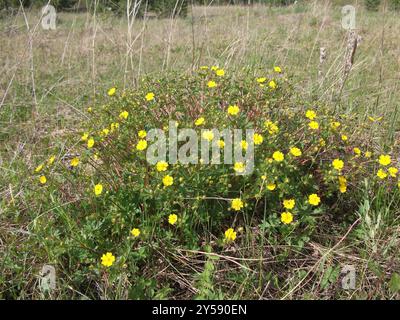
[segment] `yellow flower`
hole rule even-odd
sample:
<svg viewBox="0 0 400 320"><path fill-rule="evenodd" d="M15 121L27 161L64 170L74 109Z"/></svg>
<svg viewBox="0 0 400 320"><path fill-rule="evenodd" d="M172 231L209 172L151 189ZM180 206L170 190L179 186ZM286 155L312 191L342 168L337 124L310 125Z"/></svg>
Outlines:
<svg viewBox="0 0 400 320"><path fill-rule="evenodd" d="M310 196L309 194L309 198L308 200L309 204L313 205L314 206L318 206L320 202L320 197L316 194L311 194Z"/></svg>
<svg viewBox="0 0 400 320"><path fill-rule="evenodd" d="M218 67L217 66L213 66L212 65L211 70L214 71L218 70Z"/></svg>
<svg viewBox="0 0 400 320"><path fill-rule="evenodd" d="M219 69L215 71L216 75L221 77L225 75L225 71L223 69Z"/></svg>
<svg viewBox="0 0 400 320"><path fill-rule="evenodd" d="M41 176L40 176L39 180L41 184L45 184L47 182L47 178L43 175Z"/></svg>
<svg viewBox="0 0 400 320"><path fill-rule="evenodd" d="M231 204L231 208L236 211L240 211L243 208L244 204L240 198L236 198L232 200Z"/></svg>
<svg viewBox="0 0 400 320"><path fill-rule="evenodd" d="M242 149L245 150L247 150L248 146L248 144L246 140L242 140L240 144Z"/></svg>
<svg viewBox="0 0 400 320"><path fill-rule="evenodd" d="M341 123L340 125L340 122L334 121L332 123L331 121L331 125L330 123L332 129L334 130L340 127Z"/></svg>
<svg viewBox="0 0 400 320"><path fill-rule="evenodd" d="M266 175L262 175L261 178L262 180L266 180L267 178L267 176Z"/></svg>
<svg viewBox="0 0 400 320"><path fill-rule="evenodd" d="M365 153L365 157L368 158L369 158L373 155L372 154L370 151L366 151Z"/></svg>
<svg viewBox="0 0 400 320"><path fill-rule="evenodd" d="M85 132L81 137L81 141L86 141L88 139L89 133Z"/></svg>
<svg viewBox="0 0 400 320"><path fill-rule="evenodd" d="M98 196L102 193L103 189L103 188L102 184L96 184L94 187L94 192L96 196Z"/></svg>
<svg viewBox="0 0 400 320"><path fill-rule="evenodd" d="M164 161L159 161L158 163L157 161L156 167L157 171L162 172L162 171L166 171L168 167L168 163Z"/></svg>
<svg viewBox="0 0 400 320"><path fill-rule="evenodd" d="M344 162L342 160L338 159L334 159L332 162L332 164L333 168L339 171L343 169L344 165Z"/></svg>
<svg viewBox="0 0 400 320"><path fill-rule="evenodd" d="M87 146L90 150L94 145L94 139L93 138L89 138L87 144Z"/></svg>
<svg viewBox="0 0 400 320"><path fill-rule="evenodd" d="M339 183L339 189L341 193L345 193L347 190L347 180L344 176L340 176L338 177Z"/></svg>
<svg viewBox="0 0 400 320"><path fill-rule="evenodd" d="M361 154L361 150L357 147L356 147L354 148L353 149L354 153L358 156Z"/></svg>
<svg viewBox="0 0 400 320"><path fill-rule="evenodd" d="M101 132L100 135L103 136L107 136L109 133L109 129L108 128L104 128Z"/></svg>
<svg viewBox="0 0 400 320"><path fill-rule="evenodd" d="M256 132L253 136L253 141L255 145L260 145L263 141L263 136L257 133Z"/></svg>
<svg viewBox="0 0 400 320"><path fill-rule="evenodd" d="M236 162L234 165L234 170L239 173L240 173L244 172L245 168L245 166L243 162Z"/></svg>
<svg viewBox="0 0 400 320"><path fill-rule="evenodd" d="M384 170L380 169L379 169L377 173L377 176L381 179L385 179L388 175Z"/></svg>
<svg viewBox="0 0 400 320"><path fill-rule="evenodd" d="M236 233L233 228L230 228L225 231L225 238L227 242L230 242L235 240L236 238Z"/></svg>
<svg viewBox="0 0 400 320"><path fill-rule="evenodd" d="M290 224L293 220L293 215L289 212L283 212L281 215L281 222L285 224Z"/></svg>
<svg viewBox="0 0 400 320"><path fill-rule="evenodd" d="M398 170L398 169L394 167L390 167L388 170L388 171L390 175L390 176L395 178L397 176Z"/></svg>
<svg viewBox="0 0 400 320"><path fill-rule="evenodd" d="M382 116L377 118L371 117L373 116L368 116L368 119L372 122L374 122L382 120L383 117Z"/></svg>
<svg viewBox="0 0 400 320"><path fill-rule="evenodd" d="M35 168L35 172L37 173L41 171L43 169L44 165L45 164L41 164L39 165Z"/></svg>
<svg viewBox="0 0 400 320"><path fill-rule="evenodd" d="M306 117L311 120L314 120L317 116L316 112L312 110L307 110L306 113Z"/></svg>
<svg viewBox="0 0 400 320"><path fill-rule="evenodd" d="M322 137L319 142L320 146L323 147L326 145L326 142Z"/></svg>
<svg viewBox="0 0 400 320"><path fill-rule="evenodd" d="M127 119L129 115L129 112L127 111L122 111L119 116L120 119Z"/></svg>
<svg viewBox="0 0 400 320"><path fill-rule="evenodd" d="M223 140L219 140L218 143L218 147L222 149L223 147L224 149L225 143Z"/></svg>
<svg viewBox="0 0 400 320"><path fill-rule="evenodd" d="M276 189L276 184L274 183L271 183L267 184L267 189L270 191L272 191Z"/></svg>
<svg viewBox="0 0 400 320"><path fill-rule="evenodd" d="M210 68L207 66L200 66L200 70L207 70Z"/></svg>
<svg viewBox="0 0 400 320"><path fill-rule="evenodd" d="M271 89L275 89L277 86L276 82L273 80L272 80L268 83L270 84L268 84Z"/></svg>
<svg viewBox="0 0 400 320"><path fill-rule="evenodd" d="M167 175L165 176L164 176L162 180L163 184L163 185L167 187L172 185L174 180L173 177L172 177L168 175Z"/></svg>
<svg viewBox="0 0 400 320"><path fill-rule="evenodd" d="M146 137L147 136L147 132L144 130L140 130L138 133L139 138L143 138L142 139Z"/></svg>
<svg viewBox="0 0 400 320"><path fill-rule="evenodd" d="M50 157L47 162L48 165L52 165L54 162L56 158L54 155Z"/></svg>
<svg viewBox="0 0 400 320"><path fill-rule="evenodd" d="M228 107L227 111L229 115L237 115L240 111L239 107L236 105L232 105L228 106Z"/></svg>
<svg viewBox="0 0 400 320"><path fill-rule="evenodd" d="M216 82L214 81L208 81L207 85L209 88L213 88L217 86Z"/></svg>
<svg viewBox="0 0 400 320"><path fill-rule="evenodd" d="M386 166L390 164L391 163L391 159L390 155L380 155L379 160L379 162L382 166Z"/></svg>
<svg viewBox="0 0 400 320"><path fill-rule="evenodd" d="M136 146L136 148L138 151L142 151L146 149L147 147L147 141L142 139L140 140L139 140Z"/></svg>
<svg viewBox="0 0 400 320"><path fill-rule="evenodd" d="M132 236L135 237L135 238L139 236L141 232L140 233L140 229L136 228L133 228L131 231Z"/></svg>
<svg viewBox="0 0 400 320"><path fill-rule="evenodd" d="M111 132L115 131L114 130L119 128L119 123L117 122L113 123L111 123L110 128L111 128Z"/></svg>
<svg viewBox="0 0 400 320"><path fill-rule="evenodd" d="M309 124L309 128L313 130L315 130L319 129L319 125L318 122L314 121L310 121Z"/></svg>
<svg viewBox="0 0 400 320"><path fill-rule="evenodd" d="M175 214L170 214L168 218L168 220L169 224L173 225L177 222L178 218L179 217Z"/></svg>
<svg viewBox="0 0 400 320"><path fill-rule="evenodd" d="M286 199L283 201L283 205L285 209L293 209L295 205L295 200L293 199Z"/></svg>
<svg viewBox="0 0 400 320"><path fill-rule="evenodd" d="M210 141L212 141L214 137L214 135L212 131L211 130L207 130L203 132L202 135L203 139Z"/></svg>
<svg viewBox="0 0 400 320"><path fill-rule="evenodd" d="M202 125L206 122L205 121L204 117L202 117L198 118L195 122L195 125L198 126Z"/></svg>
<svg viewBox="0 0 400 320"><path fill-rule="evenodd" d="M87 110L88 113L91 113L93 111L92 107L88 107Z"/></svg>
<svg viewBox="0 0 400 320"><path fill-rule="evenodd" d="M291 149L290 147L290 152L293 156L298 157L302 155L302 151L298 148L296 147L292 147Z"/></svg>
<svg viewBox="0 0 400 320"><path fill-rule="evenodd" d="M116 89L114 86L112 89L111 87L108 91L108 95L110 96L113 96L115 94L116 90Z"/></svg>
<svg viewBox="0 0 400 320"><path fill-rule="evenodd" d="M342 141L347 141L348 139L347 135L342 135L341 137Z"/></svg>
<svg viewBox="0 0 400 320"><path fill-rule="evenodd" d="M282 71L280 67L279 66L275 66L274 69L275 72L277 73L281 73Z"/></svg>
<svg viewBox="0 0 400 320"><path fill-rule="evenodd" d="M272 156L275 161L280 162L284 160L284 155L283 153L279 151L275 151Z"/></svg>
<svg viewBox="0 0 400 320"><path fill-rule="evenodd" d="M155 94L152 92L150 92L146 94L145 97L146 101L150 101L154 100Z"/></svg>
<svg viewBox="0 0 400 320"><path fill-rule="evenodd" d="M78 157L74 157L76 158L71 159L70 164L72 167L75 167L79 165L80 161Z"/></svg>
<svg viewBox="0 0 400 320"><path fill-rule="evenodd" d="M115 261L115 257L111 252L107 252L107 253L102 255L101 260L101 264L106 267L110 267Z"/></svg>
<svg viewBox="0 0 400 320"><path fill-rule="evenodd" d="M260 77L255 80L259 83L263 83L268 79L266 77Z"/></svg>

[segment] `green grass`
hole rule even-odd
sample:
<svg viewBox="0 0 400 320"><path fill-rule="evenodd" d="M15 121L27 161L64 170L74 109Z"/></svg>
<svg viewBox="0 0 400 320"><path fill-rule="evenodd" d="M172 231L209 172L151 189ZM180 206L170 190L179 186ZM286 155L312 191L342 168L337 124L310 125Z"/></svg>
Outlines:
<svg viewBox="0 0 400 320"><path fill-rule="evenodd" d="M58 13L57 31L45 31L39 26L29 35L22 14L0 19L0 68L2 72L0 85L0 214L0 297L9 299L44 298L48 295L39 291L38 274L44 264L56 264L58 275L57 290L49 294L56 299L108 298L267 298L358 299L399 298L396 274L399 270L400 214L399 198L388 196L384 189L374 194L368 185L360 187L361 201L347 205L351 212L337 213L338 217L318 231L301 251L274 243L263 237L248 237L234 252L222 250L210 253L206 247L188 252L189 248L172 248L161 241L136 253L134 258L146 260L146 268L126 271L117 276L112 287L107 287L94 273L70 272L76 269L70 259L69 244L63 244L58 234L45 233L47 221L39 218L48 204L45 195L32 192L30 177L37 164L57 150L63 155L71 146L69 138L74 131L80 130L88 106L98 106L106 101L106 91L116 85L119 90L139 88L143 76L150 75L156 78L172 72L189 74L202 65L219 65L238 78L246 74L252 77L259 76L274 65L280 65L292 75L297 93L310 101L319 100L336 108L337 114L358 114L353 127L362 127L368 120L368 116L383 117L380 125L384 130L371 130L359 139L373 148L378 145L398 147L400 136L400 92L399 88L400 52L396 30L400 28L399 12L368 12L357 6L357 31L362 38L353 68L340 96L337 79L341 78L347 33L340 26L340 8L329 1L312 1L297 6L273 8L265 7L194 7L186 19L135 21L131 38L134 42L131 51L127 54L127 22L124 18L102 14L94 17L85 13ZM73 199L69 204L61 202L51 210L63 226L80 229L69 213L75 209ZM343 290L340 285L340 269L345 264L355 265L357 275L356 290ZM323 82L318 81L319 49L322 45L327 48L328 56L323 68ZM32 31L38 21L38 12L26 12ZM204 232L212 239L213 235L205 228ZM256 228L252 232L260 235L260 230ZM90 258L81 256L82 263ZM28 44L32 38L32 53ZM357 217L358 223L351 227ZM345 219L340 214L352 217Z"/></svg>

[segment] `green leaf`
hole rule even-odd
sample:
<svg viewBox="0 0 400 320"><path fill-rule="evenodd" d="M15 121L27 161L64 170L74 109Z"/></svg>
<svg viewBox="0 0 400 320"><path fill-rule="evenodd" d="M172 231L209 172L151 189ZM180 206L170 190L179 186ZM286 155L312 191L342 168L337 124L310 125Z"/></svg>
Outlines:
<svg viewBox="0 0 400 320"><path fill-rule="evenodd" d="M389 285L390 290L394 293L399 293L400 291L400 275L397 273L393 273L390 280Z"/></svg>

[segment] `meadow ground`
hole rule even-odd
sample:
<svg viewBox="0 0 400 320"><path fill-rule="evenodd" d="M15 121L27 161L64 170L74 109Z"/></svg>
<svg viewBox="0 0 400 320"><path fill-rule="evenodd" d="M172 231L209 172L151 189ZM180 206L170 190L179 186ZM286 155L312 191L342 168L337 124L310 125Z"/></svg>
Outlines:
<svg viewBox="0 0 400 320"><path fill-rule="evenodd" d="M338 114L353 113L360 115L353 123L354 127L362 127L373 117L385 131L373 130L359 138L371 144L396 145L400 139L400 77L399 14L391 11L368 12L355 1L357 32L361 39L355 55L354 64L342 90L340 84L343 74L348 32L341 27L341 7L337 1L310 1L305 3L284 7L197 6L190 9L188 18L135 20L129 29L127 19L107 13L59 13L55 32L43 30L40 25L38 12L21 12L0 18L0 125L0 298L43 298L48 296L39 289L39 272L44 264L56 264L61 279L56 290L49 293L52 298L122 298L133 297L156 298L250 298L254 299L283 298L287 299L302 298L322 299L333 298L398 298L400 287L400 228L398 199L388 199L381 195L367 196L355 209L350 223L331 224L316 234L294 258L285 260L276 244L249 241L242 246L219 251L211 254L198 249L193 256L187 256L184 247L173 249L154 248L153 255L154 266L144 269L132 293L132 284L122 275L113 290L96 280L85 288L69 271L68 261L53 260L46 250L37 246L39 240L32 228L32 211L39 211L41 204L33 203L27 187L37 163L50 156L55 147L61 150L67 148L65 136L71 134L87 116L86 108L104 103L108 89L115 86L120 90L138 87L144 76L158 77L171 72L190 74L203 65L218 65L235 78L244 74L256 77L265 70L279 64L292 79L298 93L307 98L332 103ZM340 273L344 265L354 266L356 273L356 287L350 290L342 289ZM326 48L327 59L320 65L320 47Z"/></svg>

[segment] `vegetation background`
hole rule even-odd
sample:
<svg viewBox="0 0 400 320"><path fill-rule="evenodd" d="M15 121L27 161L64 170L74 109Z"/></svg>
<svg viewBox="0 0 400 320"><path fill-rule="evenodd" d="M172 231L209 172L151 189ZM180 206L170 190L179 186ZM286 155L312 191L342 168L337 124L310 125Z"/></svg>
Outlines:
<svg viewBox="0 0 400 320"><path fill-rule="evenodd" d="M29 190L30 177L37 163L51 155L55 147L63 149L65 145L64 137L80 124L88 107L103 103L108 89L115 86L121 89L139 87L142 77L176 72L190 74L203 65L217 65L236 75L247 74L254 76L274 65L280 65L292 75L298 90L312 101L316 98L335 103L338 113L354 112L363 116L353 126L363 126L369 116L381 118L386 135L365 137L373 144L378 140L393 145L400 140L399 123L400 91L399 0L336 1L220 1L179 1L179 15L174 14L176 1L150 1L136 14L126 10L126 1L51 1L58 9L56 30L43 30L40 25L40 6L47 1L26 1L0 0L0 69L0 124L0 297L17 299L53 297L58 299L73 298L251 298L320 299L335 298L350 299L399 298L400 286L400 234L399 207L396 199L389 201L383 194L371 197L367 191L354 216L360 219L356 226L344 223L333 224L318 233L295 258L283 259L276 245L268 243L249 243L241 249L253 247L254 256L240 256L241 250L209 253L203 251L190 257L172 249L152 252L154 264L145 269L134 284L120 276L116 291L111 289L102 281L83 288L69 270L68 262L52 260L44 248L37 246L38 241L47 242L53 235L41 239L33 232L34 214L42 205L31 201L35 197ZM341 7L349 3L356 7L356 29L360 39L353 67L342 90L337 90L342 77L347 43L347 31L341 27ZM64 265L56 290L45 291L40 285L40 271L43 264ZM341 270L344 265L355 265L357 280L355 290L344 290L341 286ZM320 47L326 48L327 58L320 64ZM154 274L163 276L162 288ZM157 17L143 15L145 11L154 12ZM236 268L234 273L228 273L233 264ZM87 10L80 10L82 4Z"/></svg>

